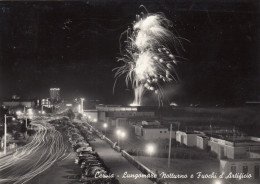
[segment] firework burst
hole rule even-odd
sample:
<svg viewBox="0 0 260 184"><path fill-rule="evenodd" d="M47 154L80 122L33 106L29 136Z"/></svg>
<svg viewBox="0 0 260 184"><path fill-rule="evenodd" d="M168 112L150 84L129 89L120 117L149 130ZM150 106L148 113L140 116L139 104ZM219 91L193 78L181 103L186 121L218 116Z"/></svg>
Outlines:
<svg viewBox="0 0 260 184"><path fill-rule="evenodd" d="M147 90L152 91L158 95L159 103L160 104L162 100L163 92L161 85L165 83L178 80L178 76L175 69L177 62L177 56L173 54L172 50L177 51L178 45L182 46L179 40L169 29L172 28L172 24L162 13L150 14L152 13L142 14L136 16L136 21L133 22L132 27L129 27L126 31L122 33L121 38L126 34L126 38L123 43L123 50L120 45L121 58L120 56L117 61L124 62L122 66L115 68L116 72L115 75L116 81L121 76L126 75L125 81L128 87L129 83L135 91L135 99L132 105L141 105L142 97Z"/></svg>

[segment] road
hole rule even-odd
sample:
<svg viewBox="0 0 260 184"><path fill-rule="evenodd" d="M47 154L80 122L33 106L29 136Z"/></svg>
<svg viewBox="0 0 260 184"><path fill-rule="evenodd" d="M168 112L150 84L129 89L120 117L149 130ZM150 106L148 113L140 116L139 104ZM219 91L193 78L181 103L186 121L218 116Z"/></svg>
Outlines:
<svg viewBox="0 0 260 184"><path fill-rule="evenodd" d="M63 138L60 132L56 130L53 126L45 121L41 121L39 122L32 122L32 126L33 125L37 127L37 131L33 137L32 141L26 145L16 150L14 154L4 157L0 159L0 184L7 184L11 183L16 184L22 184L27 182L39 174L43 172L49 168L58 160L66 156L67 144L63 144Z"/></svg>

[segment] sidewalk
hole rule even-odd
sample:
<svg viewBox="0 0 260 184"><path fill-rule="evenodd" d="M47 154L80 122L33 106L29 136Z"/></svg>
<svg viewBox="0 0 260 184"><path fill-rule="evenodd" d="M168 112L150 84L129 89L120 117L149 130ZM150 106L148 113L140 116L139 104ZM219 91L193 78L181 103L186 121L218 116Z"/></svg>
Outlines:
<svg viewBox="0 0 260 184"><path fill-rule="evenodd" d="M89 142L91 143L91 144L95 149L95 150L99 155L106 165L106 166L110 168L111 172L115 174L116 178L118 179L121 184L153 184L151 183L153 182L148 179L144 178L136 178L138 179L132 178L124 178L123 179L124 173L137 175L138 174L143 174L139 170L126 160L121 154L117 152L108 145L105 141L100 139L101 138L96 137L96 141Z"/></svg>
<svg viewBox="0 0 260 184"><path fill-rule="evenodd" d="M23 146L24 145L21 145L14 148L10 149L7 149L6 155L5 155L3 150L4 149L0 150L0 158L2 158L6 156L10 155L16 152L17 149ZM15 140L14 142L16 143L20 141L20 142L24 142L24 144L28 144L32 139L32 136L29 136L27 140Z"/></svg>
<svg viewBox="0 0 260 184"><path fill-rule="evenodd" d="M13 149L7 151L6 154L6 156L3 151L0 151L0 158L2 158L9 155L13 154L15 152L17 148L13 148Z"/></svg>

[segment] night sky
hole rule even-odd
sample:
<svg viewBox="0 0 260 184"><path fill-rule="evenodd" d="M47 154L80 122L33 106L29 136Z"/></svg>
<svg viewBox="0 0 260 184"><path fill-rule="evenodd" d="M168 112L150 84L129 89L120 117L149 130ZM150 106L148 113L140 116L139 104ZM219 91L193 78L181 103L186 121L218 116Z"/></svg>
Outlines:
<svg viewBox="0 0 260 184"><path fill-rule="evenodd" d="M126 87L123 77L118 81L113 95L114 73L112 69L121 64L115 61L119 54L119 36L132 22L142 10L138 8L142 4L152 13L163 12L167 18L171 20L178 34L190 42L183 41L184 51L180 51L180 55L187 59L178 65L179 81L171 86L165 86L165 102L175 101L179 104L199 104L212 105L216 104L229 105L239 105L248 100L260 100L260 75L259 38L260 34L259 23L259 16L260 6L257 0L234 0L230 1L218 0L209 1L203 0L186 1L180 0L171 1L163 0L158 1L152 0L141 1L133 0L118 1L114 0L90 0L92 1L64 2L0 2L0 98L9 97L14 93L25 98L44 97L49 97L49 87L61 87L62 98L69 98L83 96L87 99L99 99L107 103L117 103L126 104L131 102L133 98L132 91ZM148 93L144 102L157 103L154 95Z"/></svg>

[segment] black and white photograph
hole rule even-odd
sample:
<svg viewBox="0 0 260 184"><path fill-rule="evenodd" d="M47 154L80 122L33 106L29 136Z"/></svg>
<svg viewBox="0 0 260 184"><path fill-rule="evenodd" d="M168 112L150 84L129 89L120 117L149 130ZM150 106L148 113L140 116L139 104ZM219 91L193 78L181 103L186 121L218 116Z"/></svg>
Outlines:
<svg viewBox="0 0 260 184"><path fill-rule="evenodd" d="M0 0L0 184L260 184L260 0L4 0Z"/></svg>

